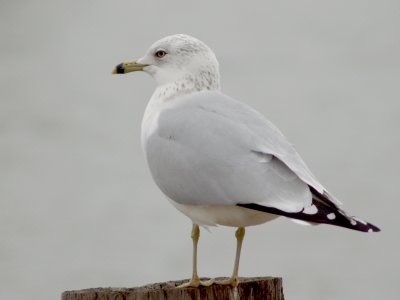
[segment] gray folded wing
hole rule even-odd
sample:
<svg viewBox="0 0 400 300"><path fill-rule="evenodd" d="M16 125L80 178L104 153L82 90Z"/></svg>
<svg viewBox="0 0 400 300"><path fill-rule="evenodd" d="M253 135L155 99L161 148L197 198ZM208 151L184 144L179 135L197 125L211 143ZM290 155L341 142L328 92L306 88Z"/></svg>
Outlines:
<svg viewBox="0 0 400 300"><path fill-rule="evenodd" d="M274 125L253 109L219 92L200 92L174 99L159 115L157 131L149 138L145 147L154 179L163 192L172 199L182 204L238 204L255 203L288 212L298 212L311 205L312 201L311 190L336 205L340 203L328 194L324 188L316 179L294 148Z"/></svg>

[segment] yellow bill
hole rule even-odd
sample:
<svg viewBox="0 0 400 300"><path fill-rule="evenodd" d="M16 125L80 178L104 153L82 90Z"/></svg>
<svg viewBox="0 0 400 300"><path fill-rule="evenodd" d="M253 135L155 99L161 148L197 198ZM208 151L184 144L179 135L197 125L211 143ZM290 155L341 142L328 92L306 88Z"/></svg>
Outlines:
<svg viewBox="0 0 400 300"><path fill-rule="evenodd" d="M112 74L123 74L131 72L139 71L143 71L143 68L149 65L147 64L142 64L135 62L137 61L132 61L130 62L126 62L118 64L114 69L113 68Z"/></svg>

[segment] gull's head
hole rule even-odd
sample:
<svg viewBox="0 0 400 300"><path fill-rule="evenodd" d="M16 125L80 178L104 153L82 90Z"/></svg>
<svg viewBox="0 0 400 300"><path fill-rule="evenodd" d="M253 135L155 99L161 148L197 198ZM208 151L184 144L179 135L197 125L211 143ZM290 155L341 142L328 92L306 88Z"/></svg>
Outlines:
<svg viewBox="0 0 400 300"><path fill-rule="evenodd" d="M190 88L194 90L212 90L219 89L219 66L215 55L211 49L201 41L188 35L180 34L165 37L154 43L143 57L135 61L118 64L113 71L114 74L123 74L136 71L143 71L151 75L155 80L158 86L175 83L184 88Z"/></svg>

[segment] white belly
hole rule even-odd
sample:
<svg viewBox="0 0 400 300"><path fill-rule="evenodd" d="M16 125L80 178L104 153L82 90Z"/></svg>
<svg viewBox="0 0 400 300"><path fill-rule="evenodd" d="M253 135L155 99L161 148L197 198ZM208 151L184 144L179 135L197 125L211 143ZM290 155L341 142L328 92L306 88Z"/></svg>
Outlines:
<svg viewBox="0 0 400 300"><path fill-rule="evenodd" d="M236 206L234 205L195 205L181 204L169 199L170 202L180 211L191 219L196 224L204 226L215 226L220 225L234 227L244 227L258 225L272 220L280 216Z"/></svg>

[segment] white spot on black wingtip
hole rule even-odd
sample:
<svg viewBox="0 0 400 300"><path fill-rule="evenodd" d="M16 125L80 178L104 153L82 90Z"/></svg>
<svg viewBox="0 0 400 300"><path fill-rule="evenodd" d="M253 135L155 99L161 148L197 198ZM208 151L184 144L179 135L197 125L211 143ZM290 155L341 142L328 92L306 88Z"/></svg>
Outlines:
<svg viewBox="0 0 400 300"><path fill-rule="evenodd" d="M368 228L368 233L374 232L372 228L370 228L369 230Z"/></svg>
<svg viewBox="0 0 400 300"><path fill-rule="evenodd" d="M313 215L318 213L318 210L316 206L314 205L310 205L312 206L309 206L305 208L304 207L303 213L306 214Z"/></svg>
<svg viewBox="0 0 400 300"><path fill-rule="evenodd" d="M350 220L351 225L356 226L357 225L357 221L356 221L353 219Z"/></svg>
<svg viewBox="0 0 400 300"><path fill-rule="evenodd" d="M327 218L330 220L334 220L336 217L335 213L331 213L327 215Z"/></svg>

